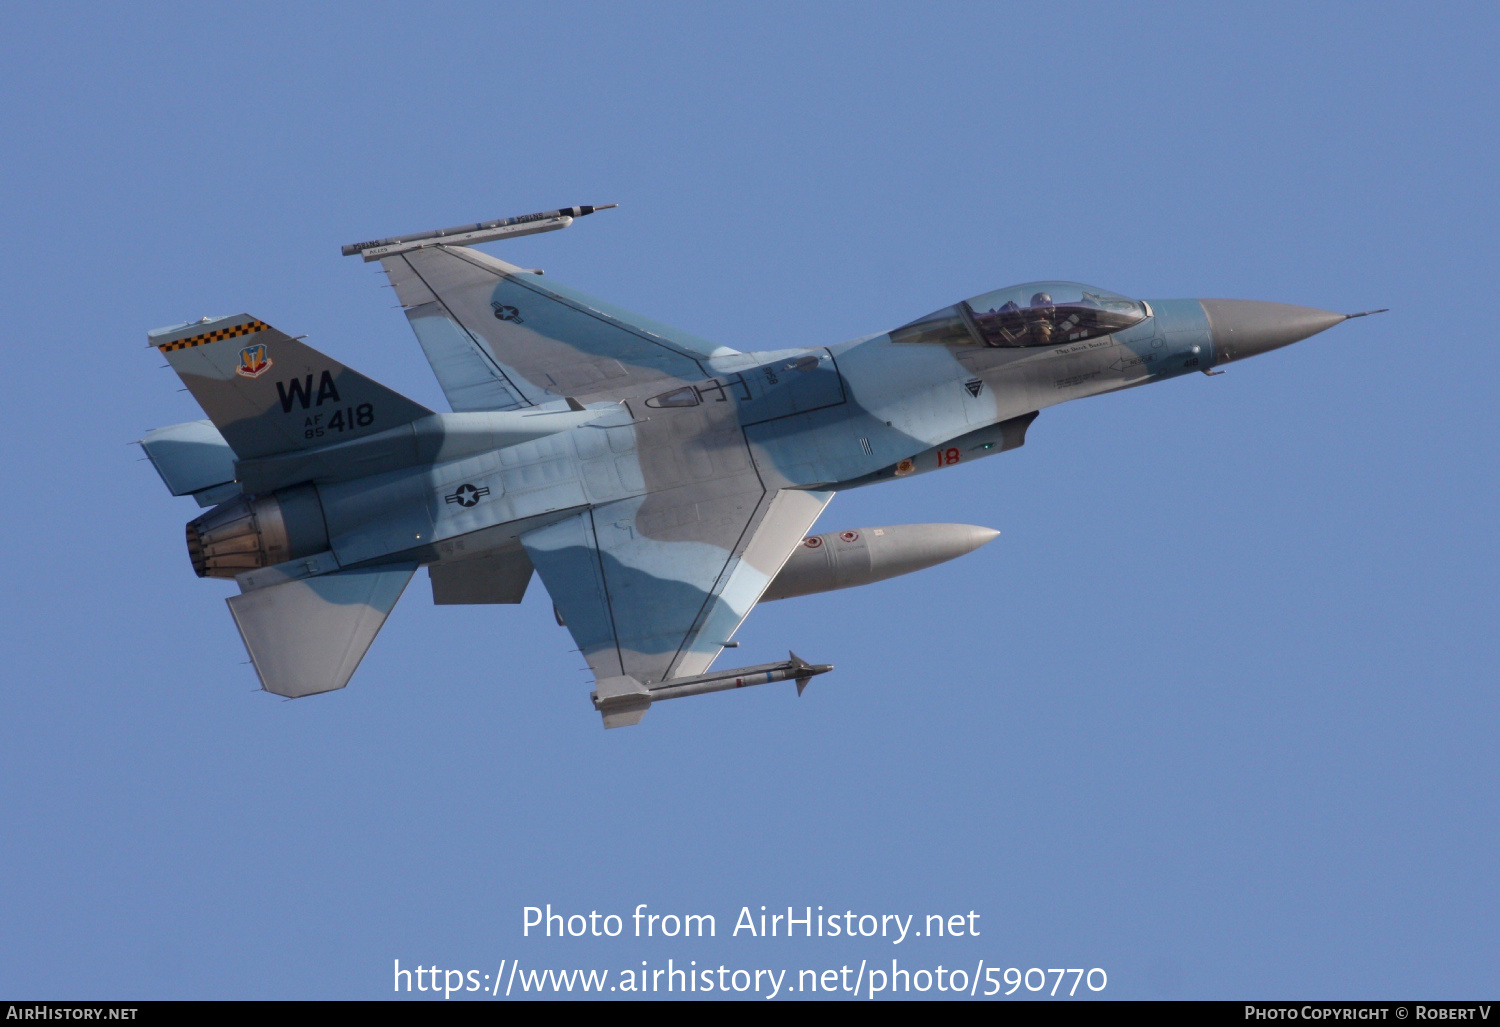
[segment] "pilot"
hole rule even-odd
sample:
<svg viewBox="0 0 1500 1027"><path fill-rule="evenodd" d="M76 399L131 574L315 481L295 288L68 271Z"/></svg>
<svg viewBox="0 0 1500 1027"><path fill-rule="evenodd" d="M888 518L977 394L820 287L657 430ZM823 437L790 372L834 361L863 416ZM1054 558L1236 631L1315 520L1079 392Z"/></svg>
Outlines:
<svg viewBox="0 0 1500 1027"><path fill-rule="evenodd" d="M1051 296L1045 292L1038 292L1031 297L1029 308L1025 311L1030 345L1044 346L1049 344L1052 336L1056 311Z"/></svg>

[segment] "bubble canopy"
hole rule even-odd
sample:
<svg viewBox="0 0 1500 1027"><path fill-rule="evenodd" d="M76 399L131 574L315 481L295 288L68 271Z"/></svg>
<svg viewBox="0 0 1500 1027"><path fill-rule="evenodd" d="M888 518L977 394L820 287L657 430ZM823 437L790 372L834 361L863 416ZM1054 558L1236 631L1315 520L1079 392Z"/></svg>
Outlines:
<svg viewBox="0 0 1500 1027"><path fill-rule="evenodd" d="M1140 301L1080 283L1045 281L1013 286L983 294L925 316L891 332L893 343L929 343L999 347L1036 347L1057 345L1105 336L1140 323L1150 315L1149 308Z"/></svg>

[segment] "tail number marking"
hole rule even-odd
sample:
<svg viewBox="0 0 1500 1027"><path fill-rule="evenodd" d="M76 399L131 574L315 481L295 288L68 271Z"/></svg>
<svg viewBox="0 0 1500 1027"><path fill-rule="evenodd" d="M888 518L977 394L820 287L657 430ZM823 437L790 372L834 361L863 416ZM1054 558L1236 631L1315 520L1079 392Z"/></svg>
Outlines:
<svg viewBox="0 0 1500 1027"><path fill-rule="evenodd" d="M338 433L370 426L374 419L372 403L364 403L354 407L336 409L325 424L323 420L324 414L314 414L306 418L304 426L304 437L310 439L323 437L327 434Z"/></svg>
<svg viewBox="0 0 1500 1027"><path fill-rule="evenodd" d="M341 398L331 372L323 370L314 391L313 375L275 382L282 411L290 415L295 408L304 411L321 407L326 403L338 404ZM354 406L338 407L329 414L321 410L306 417L304 421L304 437L308 439L320 438L326 435L342 433L371 426L374 420L373 404L362 403Z"/></svg>

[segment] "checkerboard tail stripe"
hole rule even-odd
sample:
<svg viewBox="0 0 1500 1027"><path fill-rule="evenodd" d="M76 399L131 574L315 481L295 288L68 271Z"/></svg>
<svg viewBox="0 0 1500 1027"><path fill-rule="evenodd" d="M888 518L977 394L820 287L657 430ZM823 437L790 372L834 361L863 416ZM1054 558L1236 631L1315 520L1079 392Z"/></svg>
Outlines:
<svg viewBox="0 0 1500 1027"><path fill-rule="evenodd" d="M195 347L239 336L257 333L269 329L268 325L257 320L252 320L243 324L180 340L159 346L160 353L167 353L185 348Z"/></svg>

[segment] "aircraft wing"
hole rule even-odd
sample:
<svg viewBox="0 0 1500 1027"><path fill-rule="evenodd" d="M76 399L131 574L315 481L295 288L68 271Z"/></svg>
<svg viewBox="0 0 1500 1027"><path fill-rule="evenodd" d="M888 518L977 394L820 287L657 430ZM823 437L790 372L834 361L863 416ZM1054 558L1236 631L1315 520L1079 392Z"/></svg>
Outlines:
<svg viewBox="0 0 1500 1027"><path fill-rule="evenodd" d="M763 489L755 478L755 486L733 491L727 481L685 486L584 511L524 535L521 540L571 634L600 682L626 680L632 689L705 672L832 498L830 492ZM606 728L637 723L645 708L631 714L605 714Z"/></svg>
<svg viewBox="0 0 1500 1027"><path fill-rule="evenodd" d="M698 381L713 375L701 362L714 352L734 352L547 281L539 275L466 247L438 245L385 256L380 260L454 411L511 410L560 398L617 399L633 394L645 384Z"/></svg>

